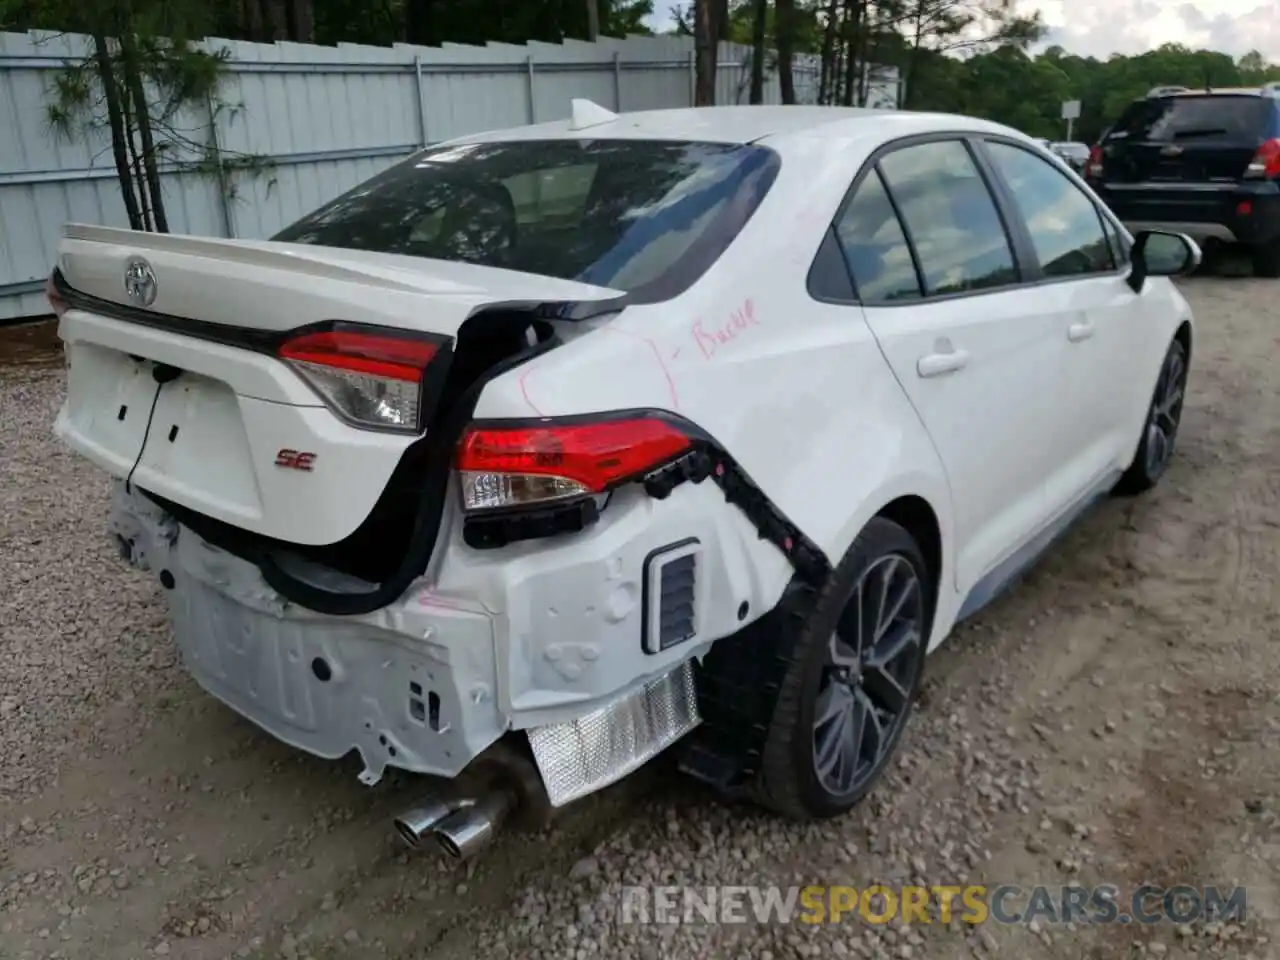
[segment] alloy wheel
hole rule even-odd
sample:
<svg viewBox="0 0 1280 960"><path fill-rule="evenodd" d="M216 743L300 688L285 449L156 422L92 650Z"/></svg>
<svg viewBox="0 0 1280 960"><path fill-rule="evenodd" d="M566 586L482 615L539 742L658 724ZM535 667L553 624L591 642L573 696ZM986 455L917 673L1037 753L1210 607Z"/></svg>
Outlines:
<svg viewBox="0 0 1280 960"><path fill-rule="evenodd" d="M1150 476L1157 477L1162 474L1171 459L1183 405L1186 375L1186 363L1182 349L1176 344L1166 358L1159 377L1147 425L1146 450L1146 469Z"/></svg>
<svg viewBox="0 0 1280 960"><path fill-rule="evenodd" d="M889 554L872 563L862 574L829 641L827 662L823 669L813 715L813 767L822 788L835 797L848 796L860 791L878 770L890 750L909 711L912 687L925 646L923 589L914 566L900 554Z"/></svg>

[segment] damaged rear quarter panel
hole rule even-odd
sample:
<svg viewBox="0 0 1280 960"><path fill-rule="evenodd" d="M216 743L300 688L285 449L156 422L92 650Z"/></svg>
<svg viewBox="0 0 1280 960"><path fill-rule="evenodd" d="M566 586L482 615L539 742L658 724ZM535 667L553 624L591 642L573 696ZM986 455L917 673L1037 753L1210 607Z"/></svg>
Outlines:
<svg viewBox="0 0 1280 960"><path fill-rule="evenodd" d="M943 584L951 582L950 494L937 453L882 354L858 306L819 303L808 296L805 281L813 254L866 150L855 138L843 152L828 141L784 151L783 171L759 210L724 256L684 295L663 303L629 307L596 330L500 378L487 387L476 409L476 417L558 416L627 409L660 409L682 416L712 435L793 523L837 563L867 521L894 498L910 494L927 500L938 517L943 541ZM794 571L775 547L759 539L741 512L720 499L717 508L745 523L746 556L766 602L752 611L753 618L774 604ZM934 640L948 627L952 591L942 590Z"/></svg>

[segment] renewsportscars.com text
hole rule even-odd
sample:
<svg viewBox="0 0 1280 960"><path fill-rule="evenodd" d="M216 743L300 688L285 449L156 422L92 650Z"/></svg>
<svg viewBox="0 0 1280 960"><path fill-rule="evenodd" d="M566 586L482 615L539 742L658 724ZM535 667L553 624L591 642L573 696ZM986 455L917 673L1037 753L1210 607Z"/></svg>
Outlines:
<svg viewBox="0 0 1280 960"><path fill-rule="evenodd" d="M950 923L954 919L970 924L1026 924L1034 920L1044 924L1154 924L1162 922L1186 924L1201 920L1243 923L1248 901L1245 887L1189 886L1164 887L1148 884L1125 891L1115 885L1067 885L1022 887L1017 885L851 886L760 887L744 886L700 887L623 887L619 905L621 922L642 924L721 923L794 923L815 924L849 922L884 924L896 920L906 923Z"/></svg>

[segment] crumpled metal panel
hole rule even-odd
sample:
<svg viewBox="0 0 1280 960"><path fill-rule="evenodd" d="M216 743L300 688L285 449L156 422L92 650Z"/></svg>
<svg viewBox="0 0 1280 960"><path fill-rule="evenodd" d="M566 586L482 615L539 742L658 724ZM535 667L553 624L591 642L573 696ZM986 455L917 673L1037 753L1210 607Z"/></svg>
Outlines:
<svg viewBox="0 0 1280 960"><path fill-rule="evenodd" d="M570 722L531 729L527 735L552 805L557 807L616 782L680 739L700 723L691 661L686 661L674 670L595 711Z"/></svg>

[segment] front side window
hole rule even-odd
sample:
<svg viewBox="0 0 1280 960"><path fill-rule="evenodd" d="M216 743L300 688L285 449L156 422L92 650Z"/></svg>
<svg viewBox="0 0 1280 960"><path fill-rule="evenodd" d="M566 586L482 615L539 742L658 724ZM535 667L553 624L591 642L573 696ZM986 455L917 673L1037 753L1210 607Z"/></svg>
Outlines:
<svg viewBox="0 0 1280 960"><path fill-rule="evenodd" d="M1111 271L1116 267L1097 207L1068 177L1049 162L1022 148L996 141L987 141L986 148L993 164L1009 187L1028 228L1037 257L1047 277L1065 277Z"/></svg>
<svg viewBox="0 0 1280 960"><path fill-rule="evenodd" d="M1126 266L1129 262L1129 247L1128 242L1111 220L1103 216L1103 223L1114 262L1119 266Z"/></svg>
<svg viewBox="0 0 1280 960"><path fill-rule="evenodd" d="M678 295L711 266L746 223L775 179L781 161L771 149L754 145L616 139L515 141L449 146L426 150L364 183L275 235L274 240L474 263L595 284L624 291L635 302L652 302Z"/></svg>
<svg viewBox="0 0 1280 960"><path fill-rule="evenodd" d="M941 295L993 288L1017 282L1018 272L1011 247L992 196L966 146L956 139L908 146L883 157L878 165L886 184L900 210L910 240L917 253L927 295Z"/></svg>

